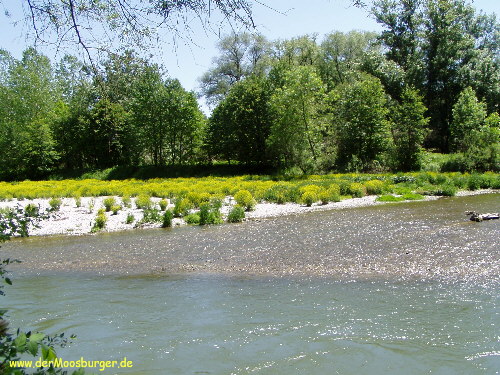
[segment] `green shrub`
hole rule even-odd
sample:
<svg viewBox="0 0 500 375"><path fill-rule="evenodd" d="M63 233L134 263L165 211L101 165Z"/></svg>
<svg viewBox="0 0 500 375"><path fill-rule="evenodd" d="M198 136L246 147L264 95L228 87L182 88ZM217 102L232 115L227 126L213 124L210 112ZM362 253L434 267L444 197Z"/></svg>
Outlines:
<svg viewBox="0 0 500 375"><path fill-rule="evenodd" d="M103 200L103 204L105 208L106 213L107 212L111 211L112 207L116 205L116 202L114 197L109 197Z"/></svg>
<svg viewBox="0 0 500 375"><path fill-rule="evenodd" d="M311 190L303 193L301 197L301 202L307 205L308 207L312 206L312 204L318 201L319 200L318 195L318 194Z"/></svg>
<svg viewBox="0 0 500 375"><path fill-rule="evenodd" d="M235 223L242 222L245 217L245 211L243 207L236 205L231 210L228 215L227 220L227 221L231 223Z"/></svg>
<svg viewBox="0 0 500 375"><path fill-rule="evenodd" d="M351 183L349 186L349 195L351 195L356 198L360 198L365 196L366 194L366 189L364 185L360 183Z"/></svg>
<svg viewBox="0 0 500 375"><path fill-rule="evenodd" d="M196 192L190 192L186 195L186 199L188 199L191 203L193 207L199 207L201 203L202 199L201 194Z"/></svg>
<svg viewBox="0 0 500 375"><path fill-rule="evenodd" d="M131 207L131 199L129 195L126 195L122 197L122 203L124 207L129 208Z"/></svg>
<svg viewBox="0 0 500 375"><path fill-rule="evenodd" d="M372 180L365 182L364 185L366 189L366 193L369 195L378 195L384 193L386 190L386 186L384 182L379 180Z"/></svg>
<svg viewBox="0 0 500 375"><path fill-rule="evenodd" d="M186 198L177 198L175 202L175 204L173 212L174 217L179 217L186 216L192 208L192 204L190 200Z"/></svg>
<svg viewBox="0 0 500 375"><path fill-rule="evenodd" d="M143 209L145 210L150 209L153 207L153 203L150 196L145 194L140 194L136 199L135 203L137 208L139 209Z"/></svg>
<svg viewBox="0 0 500 375"><path fill-rule="evenodd" d="M104 209L99 209L93 226L91 231L93 232L93 233L98 231L104 229L107 221L107 217Z"/></svg>
<svg viewBox="0 0 500 375"><path fill-rule="evenodd" d="M59 210L61 206L62 202L61 199L57 198L51 198L48 203L49 203L50 209L50 211L54 212Z"/></svg>
<svg viewBox="0 0 500 375"><path fill-rule="evenodd" d="M73 199L75 200L75 204L77 208L81 207L81 197L79 196L77 196Z"/></svg>
<svg viewBox="0 0 500 375"><path fill-rule="evenodd" d="M198 225L200 224L200 215L197 213L192 213L190 214L185 216L184 219L187 224Z"/></svg>
<svg viewBox="0 0 500 375"><path fill-rule="evenodd" d="M163 228L172 227L173 216L174 216L172 211L170 210L166 210L162 216L162 226Z"/></svg>
<svg viewBox="0 0 500 375"><path fill-rule="evenodd" d="M454 185L450 183L446 183L441 186L437 187L433 192L433 195L444 196L455 196L457 189Z"/></svg>
<svg viewBox="0 0 500 375"><path fill-rule="evenodd" d="M245 208L246 211L250 211L254 209L256 204L256 202L251 193L247 190L239 190L234 196L234 198L238 205Z"/></svg>
<svg viewBox="0 0 500 375"><path fill-rule="evenodd" d="M212 203L203 203L200 207L200 213L199 211L200 220L199 224L202 225L214 224L218 224L222 223L222 216L220 212L220 208Z"/></svg>
<svg viewBox="0 0 500 375"><path fill-rule="evenodd" d="M143 210L143 217L141 221L141 223L157 223L162 222L162 218L159 210L151 208Z"/></svg>
<svg viewBox="0 0 500 375"><path fill-rule="evenodd" d="M135 218L133 214L132 213L128 213L125 224L132 224L134 222Z"/></svg>
<svg viewBox="0 0 500 375"><path fill-rule="evenodd" d="M165 199L163 199L159 201L159 206L161 211L165 211L167 209L168 205L168 201Z"/></svg>
<svg viewBox="0 0 500 375"><path fill-rule="evenodd" d="M111 212L112 210L113 215L117 215L117 214L122 207L119 205L115 205L117 204L113 205L111 208Z"/></svg>
<svg viewBox="0 0 500 375"><path fill-rule="evenodd" d="M321 191L318 195L318 197L322 204L326 204L330 202L338 202L341 200L340 193L340 189L339 185L335 184L333 184L328 187L328 189Z"/></svg>
<svg viewBox="0 0 500 375"><path fill-rule="evenodd" d="M24 207L25 216L35 218L39 216L39 206L38 206L35 204L30 203Z"/></svg>

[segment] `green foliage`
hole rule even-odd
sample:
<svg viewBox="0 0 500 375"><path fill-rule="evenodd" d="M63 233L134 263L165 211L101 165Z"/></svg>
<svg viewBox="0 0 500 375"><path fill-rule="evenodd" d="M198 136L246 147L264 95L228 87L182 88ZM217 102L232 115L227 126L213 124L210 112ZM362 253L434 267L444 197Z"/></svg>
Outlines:
<svg viewBox="0 0 500 375"><path fill-rule="evenodd" d="M266 147L266 140L269 135L271 124L271 116L269 104L270 91L268 85L264 79L253 76L235 84L224 99L214 110L209 123L207 134L207 141L208 151L211 156L224 160L235 160L248 165L264 165L268 160L268 153Z"/></svg>
<svg viewBox="0 0 500 375"><path fill-rule="evenodd" d="M270 103L274 117L268 140L268 148L272 152L276 164L281 167L298 167L305 173L312 170L319 158L321 147L322 135L326 128L327 120L325 115L326 101L324 86L314 68L307 66L295 67L284 73L282 86L277 88L272 95Z"/></svg>
<svg viewBox="0 0 500 375"><path fill-rule="evenodd" d="M173 219L174 216L172 211L168 210L166 210L162 216L162 226L163 228L172 227L172 223Z"/></svg>
<svg viewBox="0 0 500 375"><path fill-rule="evenodd" d="M426 134L426 128L430 120L424 116L427 109L423 103L423 98L419 95L417 90L409 88L405 88L402 94L401 103L397 105L394 116L392 133L393 135L395 155L395 169L403 171L420 170L422 163L423 142Z"/></svg>
<svg viewBox="0 0 500 375"><path fill-rule="evenodd" d="M362 75L359 80L341 87L335 105L335 114L334 118L339 145L339 158L337 162L339 168L352 171L367 170L373 169L374 164L382 159L382 154L387 151L390 143L390 124L387 118L388 113L386 96L380 80L372 76Z"/></svg>
<svg viewBox="0 0 500 375"><path fill-rule="evenodd" d="M61 199L57 198L51 198L48 203L49 203L50 209L50 211L56 212L57 211L60 209L62 203Z"/></svg>
<svg viewBox="0 0 500 375"><path fill-rule="evenodd" d="M110 210L112 211L113 215L117 215L120 209L121 211L122 207L120 205L116 205L116 204L112 206L111 206Z"/></svg>
<svg viewBox="0 0 500 375"><path fill-rule="evenodd" d="M161 211L165 211L166 210L168 205L168 201L165 199L163 199L159 201L159 204L158 202Z"/></svg>
<svg viewBox="0 0 500 375"><path fill-rule="evenodd" d="M108 219L107 217L104 209L99 209L97 214L92 228L91 231L93 233L97 232L105 228Z"/></svg>
<svg viewBox="0 0 500 375"><path fill-rule="evenodd" d="M199 225L200 223L200 214L198 213L192 213L188 215L187 214L184 218L184 220L187 224L194 225Z"/></svg>
<svg viewBox="0 0 500 375"><path fill-rule="evenodd" d="M125 223L128 224L132 224L134 222L135 218L133 214L132 213L128 213L126 219Z"/></svg>
<svg viewBox="0 0 500 375"><path fill-rule="evenodd" d="M365 196L366 194L366 189L364 185L360 183L352 183L349 185L348 194L354 196L352 197L360 198Z"/></svg>
<svg viewBox="0 0 500 375"><path fill-rule="evenodd" d="M190 200L186 198L177 198L175 202L175 203L173 211L174 217L179 217L186 216L193 207L193 206Z"/></svg>
<svg viewBox="0 0 500 375"><path fill-rule="evenodd" d="M227 222L232 223L238 223L243 221L245 217L245 210L242 206L237 205L233 207L229 213L227 218Z"/></svg>
<svg viewBox="0 0 500 375"><path fill-rule="evenodd" d="M158 209L150 208L148 208L143 210L143 217L140 222L140 224L147 223L160 223L163 221L163 217Z"/></svg>
<svg viewBox="0 0 500 375"><path fill-rule="evenodd" d="M453 120L450 125L450 148L454 151L464 152L474 146L473 140L478 140L472 135L482 127L486 117L486 104L478 101L476 94L471 87L468 87L461 92L453 108Z"/></svg>
<svg viewBox="0 0 500 375"><path fill-rule="evenodd" d="M220 212L220 205L216 202L211 203L203 203L200 207L200 213L199 211L200 220L199 224L202 225L216 224L220 224L223 222L221 213Z"/></svg>
<svg viewBox="0 0 500 375"><path fill-rule="evenodd" d="M141 194L136 198L135 203L137 208L147 210L145 209L150 209L153 207L153 203L151 199L151 196L145 194Z"/></svg>
<svg viewBox="0 0 500 375"><path fill-rule="evenodd" d="M323 190L319 192L318 197L322 204L327 204L330 202L340 202L341 199L340 194L340 186L336 184L332 184L325 190Z"/></svg>
<svg viewBox="0 0 500 375"><path fill-rule="evenodd" d="M131 199L129 195L124 195L122 198L122 203L124 207L129 208L131 207Z"/></svg>
<svg viewBox="0 0 500 375"><path fill-rule="evenodd" d="M315 192L311 190L307 190L309 191L305 191L301 196L301 201L309 207L313 205L312 204L318 201L319 199L318 194Z"/></svg>
<svg viewBox="0 0 500 375"><path fill-rule="evenodd" d="M245 208L246 211L250 211L254 209L256 204L256 202L251 193L247 190L239 190L234 196L234 198L238 205Z"/></svg>
<svg viewBox="0 0 500 375"><path fill-rule="evenodd" d="M26 216L35 218L39 216L39 209L40 209L38 205L31 203L24 207L24 211L26 215Z"/></svg>
<svg viewBox="0 0 500 375"><path fill-rule="evenodd" d="M81 197L79 196L77 196L73 199L75 199L75 204L77 208L81 207L82 202L81 201Z"/></svg>
<svg viewBox="0 0 500 375"><path fill-rule="evenodd" d="M103 200L103 204L105 208L106 212L108 212L112 210L112 207L116 205L116 202L114 197L109 197Z"/></svg>
<svg viewBox="0 0 500 375"><path fill-rule="evenodd" d="M366 189L366 193L369 195L378 195L384 193L385 190L386 192L386 185L383 181L377 180L371 180L366 182L365 181L364 185Z"/></svg>

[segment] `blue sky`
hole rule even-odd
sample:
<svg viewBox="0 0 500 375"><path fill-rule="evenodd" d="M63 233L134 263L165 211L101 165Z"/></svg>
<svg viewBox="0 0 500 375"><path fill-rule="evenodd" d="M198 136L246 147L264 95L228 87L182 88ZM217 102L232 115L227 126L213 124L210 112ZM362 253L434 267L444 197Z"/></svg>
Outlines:
<svg viewBox="0 0 500 375"><path fill-rule="evenodd" d="M265 2L277 12L262 5L254 4L254 18L258 31L267 36L269 40L280 39L285 39L300 35L317 33L321 41L322 36L332 31L345 31L356 30L381 31L379 25L368 15L367 11L351 6L349 0L316 0L307 2L303 0L274 0ZM159 50L151 51L154 55L155 62L162 64L168 71L169 75L174 78L178 78L187 90L198 90L198 79L211 65L212 59L218 54L215 45L219 37L219 30L215 32L206 31L196 23L193 27L195 44L179 41L175 47L170 43L163 43ZM5 17L0 17L0 47L9 51L18 59L21 55L22 51L32 43L22 36L26 26L20 25L13 27ZM472 2L477 9L481 9L488 13L496 13L498 18L500 14L500 0L476 0ZM13 3L21 4L20 0L0 0L0 11L3 5L12 11ZM61 58L65 51L55 54L53 50L41 48L39 49L53 59ZM231 29L227 27L220 30L221 35L229 33ZM13 20L21 14L20 10L17 14L13 11ZM164 40L172 41L167 35Z"/></svg>

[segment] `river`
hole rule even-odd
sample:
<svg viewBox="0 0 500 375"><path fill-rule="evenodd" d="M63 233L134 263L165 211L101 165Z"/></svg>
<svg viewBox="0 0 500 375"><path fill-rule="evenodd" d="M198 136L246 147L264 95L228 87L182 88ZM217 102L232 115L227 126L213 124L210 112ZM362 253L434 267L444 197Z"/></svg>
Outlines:
<svg viewBox="0 0 500 375"><path fill-rule="evenodd" d="M11 325L51 333L64 332L78 335L73 343L57 352L64 360L131 360L133 367L93 372L108 374L398 374L496 374L500 368L499 292L500 268L499 255L500 221L476 223L467 220L463 211L500 211L500 194L485 195L311 213L237 224L208 227L186 227L163 230L141 230L92 236L32 238L11 241L2 247L3 255L21 259L23 263L11 267L14 285L7 288L3 303L9 310Z"/></svg>

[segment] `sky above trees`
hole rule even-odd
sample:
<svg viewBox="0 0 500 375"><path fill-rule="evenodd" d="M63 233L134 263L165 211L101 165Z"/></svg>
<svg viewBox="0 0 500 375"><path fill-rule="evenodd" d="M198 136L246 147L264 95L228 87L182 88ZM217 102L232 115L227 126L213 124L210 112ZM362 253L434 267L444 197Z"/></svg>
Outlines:
<svg viewBox="0 0 500 375"><path fill-rule="evenodd" d="M317 33L320 38L332 31L364 30L381 32L382 28L369 16L367 11L353 6L349 0L316 0L313 4L299 0L274 0L264 3L269 5L272 9L262 5L254 4L254 20L258 31L270 40L285 39L300 35ZM217 56L218 52L215 46L220 37L231 32L231 28L226 23L220 30L216 19L211 30L204 30L198 22L192 21L192 29L193 43L186 43L181 40L172 41L172 36L167 35L163 37L158 49L150 50L146 54L152 54L152 62L164 65L171 77L179 79L182 85L188 90L198 90L199 86L198 78L210 68L213 58ZM22 14L21 8L16 9L10 0L0 0L0 10L9 9L13 16L9 19L3 16L0 25L0 48L7 49L15 58L20 58L23 51L33 43L31 39L26 40L24 35L30 25L20 23L15 26L10 23L20 19ZM477 10L481 9L488 14L493 13L500 15L500 0L474 0L473 4ZM67 52L74 53L63 49L59 51L49 47L40 48L40 51L54 60L62 58Z"/></svg>

